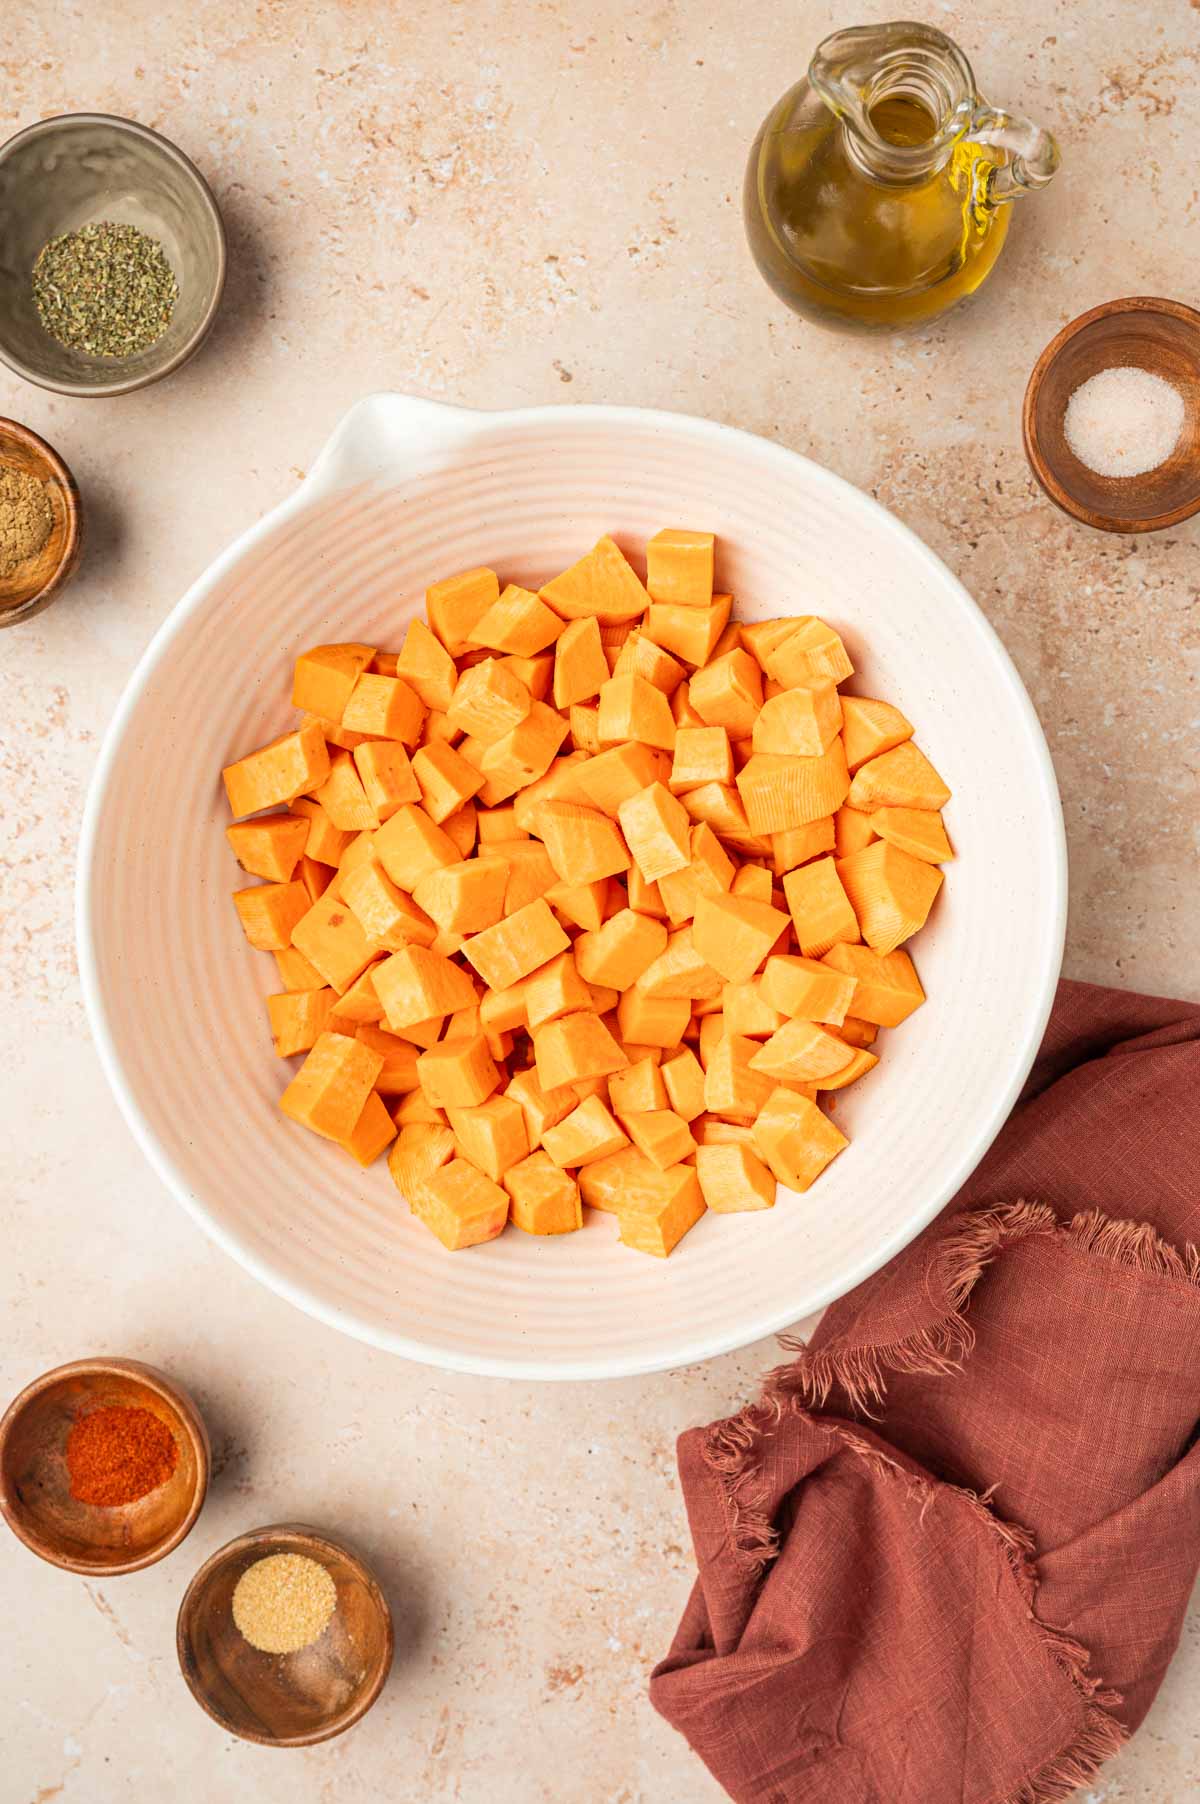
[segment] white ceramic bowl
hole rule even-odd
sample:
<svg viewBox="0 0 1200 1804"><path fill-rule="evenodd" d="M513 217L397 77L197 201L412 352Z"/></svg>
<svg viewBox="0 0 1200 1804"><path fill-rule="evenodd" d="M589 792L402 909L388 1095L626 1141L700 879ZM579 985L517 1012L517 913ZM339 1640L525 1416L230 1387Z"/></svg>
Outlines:
<svg viewBox="0 0 1200 1804"><path fill-rule="evenodd" d="M225 552L173 611L132 676L102 750L85 817L79 864L78 923L83 984L99 1054L131 1126L161 1178L210 1234L260 1280L322 1320L381 1347L438 1365L484 1373L559 1379L618 1375L691 1363L785 1327L847 1291L912 1239L964 1182L1008 1114L1040 1040L1061 962L1066 888L1063 831L1054 775L1035 713L1007 655L979 610L941 562L887 512L833 475L777 445L698 419L623 408L575 407L479 415L384 394L353 408L297 494ZM285 1121L275 1105L291 1068L272 1057L262 998L276 985L272 960L247 948L228 896L240 878L226 842L219 768L286 727L292 657L311 641L355 639L395 648L429 581L481 562L535 586L609 530L635 555L661 525L701 526L720 535L719 577L744 618L819 611L843 633L858 667L856 688L900 704L955 793L946 815L959 856L915 951L929 1002L887 1041L882 1066L837 1106L853 1143L805 1197L783 1192L771 1213L705 1218L665 1263L620 1247L611 1217L594 1217L580 1235L538 1240L511 1230L492 1244L450 1256L407 1211L382 1164L360 1175L339 1151Z"/></svg>

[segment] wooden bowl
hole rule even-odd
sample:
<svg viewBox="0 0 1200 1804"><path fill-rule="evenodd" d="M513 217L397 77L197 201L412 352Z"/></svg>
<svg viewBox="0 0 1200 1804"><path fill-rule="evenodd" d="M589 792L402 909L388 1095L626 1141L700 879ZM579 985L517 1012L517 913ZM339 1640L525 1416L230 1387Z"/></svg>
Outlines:
<svg viewBox="0 0 1200 1804"><path fill-rule="evenodd" d="M52 447L30 429L10 419L0 418L0 465L14 466L45 485L53 513L52 531L40 552L6 576L0 576L0 627L9 626L40 611L59 593L75 570L81 550L81 516L79 492L71 472Z"/></svg>
<svg viewBox="0 0 1200 1804"><path fill-rule="evenodd" d="M58 1367L35 1380L16 1397L0 1422L0 1511L18 1538L47 1562L72 1572L109 1577L139 1570L165 1557L185 1538L199 1514L207 1489L210 1456L207 1432L195 1405L184 1389L155 1368L133 1360L89 1358ZM66 1437L77 1416L106 1406L146 1408L161 1419L174 1433L181 1457L168 1482L128 1506L102 1507L79 1503L71 1497L65 1458Z"/></svg>
<svg viewBox="0 0 1200 1804"><path fill-rule="evenodd" d="M327 1740L349 1729L372 1707L386 1680L393 1656L393 1629L389 1605L368 1566L346 1546L305 1525L283 1524L251 1531L224 1545L199 1569L186 1590L178 1614L176 1640L181 1671L198 1703L223 1729L243 1739L274 1747L303 1747ZM231 1598L243 1572L261 1558L282 1553L306 1555L326 1567L335 1583L338 1600L330 1623L314 1643L295 1653L280 1655L259 1652L242 1636L233 1619Z"/></svg>
<svg viewBox="0 0 1200 1804"><path fill-rule="evenodd" d="M1081 523L1109 532L1140 533L1174 526L1200 512L1200 312L1169 299L1139 296L1111 301L1082 314L1066 326L1043 351L1031 374L1023 404L1024 445L1035 477L1050 499ZM1169 459L1153 470L1131 477L1107 477L1095 473L1077 458L1065 438L1064 419L1069 398L1081 384L1107 368L1130 365L1142 368L1168 380L1184 398L1185 416L1179 439Z"/></svg>

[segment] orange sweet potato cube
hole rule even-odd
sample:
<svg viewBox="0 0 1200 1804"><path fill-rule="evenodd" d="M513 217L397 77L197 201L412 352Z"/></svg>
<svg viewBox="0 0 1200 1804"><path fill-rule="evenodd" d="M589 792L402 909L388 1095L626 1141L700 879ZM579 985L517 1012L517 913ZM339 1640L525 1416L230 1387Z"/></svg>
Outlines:
<svg viewBox="0 0 1200 1804"><path fill-rule="evenodd" d="M541 588L540 596L558 615L567 620L592 617L602 624L617 624L638 619L649 606L649 596L617 545L607 534L586 554L566 571Z"/></svg>
<svg viewBox="0 0 1200 1804"><path fill-rule="evenodd" d="M412 769L420 790L420 803L434 824L441 824L458 811L482 789L485 781L483 775L446 741L436 741L419 749L413 757Z"/></svg>
<svg viewBox="0 0 1200 1804"><path fill-rule="evenodd" d="M563 631L563 622L535 593L514 584L508 584L499 597L475 623L469 635L471 645L504 654L530 658L555 642Z"/></svg>
<svg viewBox="0 0 1200 1804"><path fill-rule="evenodd" d="M379 822L387 821L404 803L420 801L421 790L405 747L395 740L367 740L355 749L352 755L366 798Z"/></svg>
<svg viewBox="0 0 1200 1804"><path fill-rule="evenodd" d="M722 988L722 977L702 956L696 947L692 927L684 926L669 934L667 947L639 977L635 986L638 992L651 999L685 998L691 1000L708 1000L719 996Z"/></svg>
<svg viewBox="0 0 1200 1804"><path fill-rule="evenodd" d="M318 1037L311 1051L279 1100L283 1113L326 1138L343 1141L353 1132L383 1063L382 1058L356 1039L325 1032Z"/></svg>
<svg viewBox="0 0 1200 1804"><path fill-rule="evenodd" d="M502 853L507 873L503 892L501 914L511 914L542 896L548 896L559 880L546 847L539 840L528 839L522 842L496 848L498 853Z"/></svg>
<svg viewBox="0 0 1200 1804"><path fill-rule="evenodd" d="M558 955L536 970L525 980L524 989L526 1018L531 1032L547 1022L566 1014L593 1007L593 992L578 971L572 950Z"/></svg>
<svg viewBox="0 0 1200 1804"><path fill-rule="evenodd" d="M660 1069L669 1104L673 1111L689 1124L704 1112L704 1071L694 1053L689 1048L683 1048L669 1059L665 1059Z"/></svg>
<svg viewBox="0 0 1200 1804"><path fill-rule="evenodd" d="M350 1155L360 1167L368 1168L397 1136L397 1129L389 1112L378 1094L373 1091L368 1097L359 1118L350 1134L339 1138L338 1142Z"/></svg>
<svg viewBox="0 0 1200 1804"><path fill-rule="evenodd" d="M554 659L552 650L548 650L531 657L503 656L500 661L504 668L526 686L534 702L545 702L550 694L552 684Z"/></svg>
<svg viewBox="0 0 1200 1804"><path fill-rule="evenodd" d="M673 1049L679 1045L691 1015L690 1001L685 997L649 997L635 985L622 994L617 1010L619 1030L624 1044Z"/></svg>
<svg viewBox="0 0 1200 1804"><path fill-rule="evenodd" d="M775 1206L777 1184L775 1177L759 1157L745 1145L707 1145L696 1148L696 1173L707 1208L719 1214L759 1210Z"/></svg>
<svg viewBox="0 0 1200 1804"><path fill-rule="evenodd" d="M365 672L358 679L342 716L342 725L350 730L385 739L398 741L411 748L419 743L427 709L416 693L403 678Z"/></svg>
<svg viewBox="0 0 1200 1804"><path fill-rule="evenodd" d="M886 806L860 818L870 823L875 833L902 851L925 862L937 864L952 861L955 856L939 811ZM846 856L862 847L847 847L838 857Z"/></svg>
<svg viewBox="0 0 1200 1804"><path fill-rule="evenodd" d="M403 804L390 819L379 828L371 843L371 852L395 884L411 894L422 877L432 870L461 862L459 849L443 828L434 823L419 805Z"/></svg>
<svg viewBox="0 0 1200 1804"><path fill-rule="evenodd" d="M815 1022L795 1018L786 1020L755 1053L750 1062L751 1068L775 1079L811 1083L841 1071L854 1058L854 1050L836 1035Z"/></svg>
<svg viewBox="0 0 1200 1804"><path fill-rule="evenodd" d="M825 753L841 729L842 705L836 685L827 679L801 683L768 697L753 724L753 750L763 754L818 756Z"/></svg>
<svg viewBox="0 0 1200 1804"><path fill-rule="evenodd" d="M433 922L409 895L392 882L380 865L372 859L364 862L342 880L340 892L342 899L357 919L368 939L381 949L396 951L411 943L426 946L432 945L437 931Z"/></svg>
<svg viewBox="0 0 1200 1804"><path fill-rule="evenodd" d="M735 866L719 840L706 822L689 828L690 858L688 864L678 871L665 873L651 886L662 909L675 927L691 919L701 897L708 894L719 894L730 889L735 873Z"/></svg>
<svg viewBox="0 0 1200 1804"><path fill-rule="evenodd" d="M568 731L568 722L552 708L543 703L534 701L524 719L510 731L484 748L479 762L486 781L479 799L489 806L504 800L539 779L548 771Z"/></svg>
<svg viewBox="0 0 1200 1804"><path fill-rule="evenodd" d="M563 710L598 695L601 685L608 681L610 673L601 640L599 626L594 616L570 621L555 644L553 682L553 701L556 708Z"/></svg>
<svg viewBox="0 0 1200 1804"><path fill-rule="evenodd" d="M734 777L733 763L728 732L721 726L683 726L678 724L669 786L673 794L677 795L710 782L732 784Z"/></svg>
<svg viewBox="0 0 1200 1804"><path fill-rule="evenodd" d="M671 654L635 629L621 647L611 673L613 677L639 676L670 698L685 679L685 668Z"/></svg>
<svg viewBox="0 0 1200 1804"><path fill-rule="evenodd" d="M844 1088L868 1073L878 1065L879 1060L877 1056L864 1048L855 1048L849 1061L836 1072L813 1081L816 1089L830 1091Z"/></svg>
<svg viewBox="0 0 1200 1804"><path fill-rule="evenodd" d="M352 833L335 827L321 804L313 798L301 796L293 799L289 805L291 814L307 821L307 837L303 853L313 860L335 867L342 865L347 850L356 836Z"/></svg>
<svg viewBox="0 0 1200 1804"><path fill-rule="evenodd" d="M833 850L836 842L835 816L825 816L800 826L771 834L772 868L775 875L780 876L821 854Z"/></svg>
<svg viewBox="0 0 1200 1804"><path fill-rule="evenodd" d="M297 880L253 886L233 893L233 899L243 930L250 945L264 951L284 950L291 944L293 930L312 905L304 884Z"/></svg>
<svg viewBox="0 0 1200 1804"><path fill-rule="evenodd" d="M793 622L793 629L764 655L763 664L768 675L788 688L801 681L827 679L839 684L853 674L853 666L840 637L832 627L814 615Z"/></svg>
<svg viewBox="0 0 1200 1804"><path fill-rule="evenodd" d="M450 705L458 679L458 673L452 656L425 623L415 618L408 627L404 644L397 661L396 674L407 683L428 709L444 716Z"/></svg>
<svg viewBox="0 0 1200 1804"><path fill-rule="evenodd" d="M774 1089L760 1110L754 1125L753 1136L756 1150L778 1180L794 1190L805 1191L833 1159L850 1143L814 1102L790 1089L781 1087Z"/></svg>
<svg viewBox="0 0 1200 1804"><path fill-rule="evenodd" d="M608 879L575 886L557 882L544 892L548 903L565 924L589 932L597 931L604 921L608 894Z"/></svg>
<svg viewBox="0 0 1200 1804"><path fill-rule="evenodd" d="M837 942L857 943L861 938L857 917L839 877L837 866L832 857L823 857L784 875L783 886L802 954L807 957L819 959Z"/></svg>
<svg viewBox="0 0 1200 1804"><path fill-rule="evenodd" d="M750 1038L722 1032L713 1049L705 1069L705 1105L710 1112L749 1121L753 1120L775 1086L775 1079L754 1066L754 1061L761 1050L758 1042Z"/></svg>
<svg viewBox="0 0 1200 1804"><path fill-rule="evenodd" d="M654 782L619 804L618 817L627 845L644 879L650 883L687 867L691 857L690 820L684 807L661 782Z"/></svg>
<svg viewBox="0 0 1200 1804"><path fill-rule="evenodd" d="M659 1066L651 1056L646 1054L623 1070L613 1073L607 1080L610 1105L615 1113L622 1118L627 1114L668 1109L668 1100L665 1085Z"/></svg>
<svg viewBox="0 0 1200 1804"><path fill-rule="evenodd" d="M421 1123L400 1126L399 1135L389 1155L388 1168L397 1189L411 1207L413 1198L423 1187L426 1179L456 1156L457 1150L455 1137L447 1125Z"/></svg>
<svg viewBox="0 0 1200 1804"><path fill-rule="evenodd" d="M417 1072L423 1093L431 1104L448 1110L466 1108L485 1102L497 1087L500 1075L482 1032L445 1039L417 1058Z"/></svg>
<svg viewBox="0 0 1200 1804"><path fill-rule="evenodd" d="M767 961L763 976L763 992L769 1003L783 1015L841 1027L854 994L854 979L810 957L771 956Z"/></svg>
<svg viewBox="0 0 1200 1804"><path fill-rule="evenodd" d="M375 829L380 823L367 797L352 755L349 751L336 748L330 759L329 772L325 780L313 793L335 828L343 831L356 832Z"/></svg>
<svg viewBox="0 0 1200 1804"><path fill-rule="evenodd" d="M502 1182L505 1173L528 1155L529 1147L523 1111L515 1100L501 1094L493 1094L483 1102L465 1107L449 1106L447 1112L463 1156L495 1182Z"/></svg>
<svg viewBox="0 0 1200 1804"><path fill-rule="evenodd" d="M542 839L558 880L573 886L591 883L627 871L630 861L629 851L621 833L610 817L598 810L572 802L549 800L540 807L533 830Z"/></svg>
<svg viewBox="0 0 1200 1804"><path fill-rule="evenodd" d="M845 695L842 699L843 719L843 737L848 768L853 774L865 763L911 738L915 729L897 708L888 703L870 698Z"/></svg>
<svg viewBox="0 0 1200 1804"><path fill-rule="evenodd" d="M339 994L346 992L379 953L346 903L330 888L310 906L292 930L292 944Z"/></svg>
<svg viewBox="0 0 1200 1804"><path fill-rule="evenodd" d="M587 982L622 991L628 989L667 947L668 939L667 930L661 921L636 913L631 908L621 908L593 931L581 933L573 948L578 969Z"/></svg>
<svg viewBox="0 0 1200 1804"><path fill-rule="evenodd" d="M746 810L749 827L754 834L772 834L792 829L833 814L846 799L850 784L840 738L835 737L827 751L819 756L780 756L756 752L737 774L736 785Z"/></svg>
<svg viewBox="0 0 1200 1804"><path fill-rule="evenodd" d="M288 1057L310 1050L324 1031L336 996L332 988L323 988L288 992L268 996L266 1001L270 1027L277 1056Z"/></svg>
<svg viewBox="0 0 1200 1804"><path fill-rule="evenodd" d="M465 670L460 677L447 716L448 725L489 745L502 738L520 724L530 712L533 699L528 687L498 660L489 657Z"/></svg>
<svg viewBox="0 0 1200 1804"><path fill-rule="evenodd" d="M484 855L434 869L420 879L413 890L413 900L441 930L469 935L494 925L503 917L510 866L506 857Z"/></svg>
<svg viewBox="0 0 1200 1804"><path fill-rule="evenodd" d="M324 986L324 980L321 975L301 953L293 947L277 951L273 953L280 979L287 991L318 989Z"/></svg>
<svg viewBox="0 0 1200 1804"><path fill-rule="evenodd" d="M863 938L873 950L882 955L891 952L923 926L944 878L938 867L910 855L883 837L837 863L837 874L855 912Z"/></svg>
<svg viewBox="0 0 1200 1804"><path fill-rule="evenodd" d="M757 1038L764 1038L775 1032L783 1023L785 1016L771 1004L765 994L762 976L756 976L744 982L726 984L720 1001L727 1033Z"/></svg>
<svg viewBox="0 0 1200 1804"><path fill-rule="evenodd" d="M646 636L686 664L698 667L703 666L712 656L727 626L732 605L732 595L715 595L708 609L681 604L652 602L648 610L643 630Z"/></svg>
<svg viewBox="0 0 1200 1804"><path fill-rule="evenodd" d="M655 534L647 543L647 590L653 602L706 608L712 604L713 590L714 535L680 529L664 529Z"/></svg>
<svg viewBox="0 0 1200 1804"><path fill-rule="evenodd" d="M621 1118L631 1142L660 1170L665 1170L689 1157L697 1149L686 1122L671 1110L663 1108L646 1111L634 1111Z"/></svg>
<svg viewBox="0 0 1200 1804"><path fill-rule="evenodd" d="M336 874L331 868L311 859L305 855L300 860L296 872L296 880L302 883L311 902L317 900L329 886Z"/></svg>
<svg viewBox="0 0 1200 1804"><path fill-rule="evenodd" d="M538 1080L544 1092L621 1069L630 1061L598 1015L591 1011L581 1011L549 1022L536 1031L533 1036Z"/></svg>
<svg viewBox="0 0 1200 1804"><path fill-rule="evenodd" d="M300 655L295 662L292 693L292 707L335 723L340 722L358 677L371 663L375 655L372 647L357 642L315 646Z"/></svg>
<svg viewBox="0 0 1200 1804"><path fill-rule="evenodd" d="M476 1000L474 985L468 975L435 950L410 944L383 961L375 970L374 981L388 1027L393 1031L401 1032L443 1016L472 1005Z"/></svg>
<svg viewBox="0 0 1200 1804"><path fill-rule="evenodd" d="M689 697L691 705L707 725L724 728L734 739L748 736L763 705L762 674L754 659L741 648L716 659L694 672L689 682Z"/></svg>
<svg viewBox="0 0 1200 1804"><path fill-rule="evenodd" d="M622 803L651 784L665 781L671 764L664 753L649 746L629 741L605 749L580 764L573 776L581 792L580 799L616 820Z"/></svg>
<svg viewBox="0 0 1200 1804"><path fill-rule="evenodd" d="M769 903L772 899L773 889L771 873L763 866L752 863L743 863L734 874L730 893L734 895L745 896L756 901Z"/></svg>
<svg viewBox="0 0 1200 1804"><path fill-rule="evenodd" d="M436 1236L448 1250L461 1250L494 1238L501 1233L508 1219L509 1201L507 1193L465 1159L454 1159L425 1176L410 1198L413 1211Z"/></svg>
<svg viewBox="0 0 1200 1804"><path fill-rule="evenodd" d="M235 817L245 816L292 801L295 797L319 787L328 776L330 765L327 743L319 726L312 724L282 736L223 769L222 776L231 810Z"/></svg>
<svg viewBox="0 0 1200 1804"><path fill-rule="evenodd" d="M628 1137L600 1096L593 1095L588 1097L558 1123L543 1130L542 1141L547 1155L557 1166L579 1168L610 1154L629 1144Z"/></svg>
<svg viewBox="0 0 1200 1804"><path fill-rule="evenodd" d="M364 970L345 991L336 997L328 1023L329 1031L342 1032L355 1036L359 1025L378 1022L382 1016L382 1005L374 988L373 973L379 960Z"/></svg>
<svg viewBox="0 0 1200 1804"><path fill-rule="evenodd" d="M611 678L600 687L597 726L598 739L603 746L634 741L669 752L673 752L676 728L667 697L643 677L634 675Z"/></svg>
<svg viewBox="0 0 1200 1804"><path fill-rule="evenodd" d="M296 815L284 813L232 824L225 829L227 839L242 868L250 874L275 882L285 883L291 880L300 859L306 850L309 827L307 821Z"/></svg>
<svg viewBox="0 0 1200 1804"><path fill-rule="evenodd" d="M354 1036L383 1058L383 1065L375 1081L375 1089L383 1097L405 1096L419 1090L420 1086L417 1070L417 1048L410 1043L386 1031L375 1023L363 1022L356 1027Z"/></svg>
<svg viewBox="0 0 1200 1804"><path fill-rule="evenodd" d="M476 568L433 584L426 591L426 612L430 629L453 659L462 656L470 647L470 637L474 627L499 598L499 582L494 572L485 568ZM403 652L399 666L401 675L405 675Z"/></svg>
<svg viewBox="0 0 1200 1804"><path fill-rule="evenodd" d="M506 1096L520 1105L525 1121L527 1138L531 1150L540 1147L545 1130L565 1118L577 1106L578 1098L573 1086L567 1085L547 1091L540 1084L536 1071L531 1067L512 1076L505 1092Z"/></svg>
<svg viewBox="0 0 1200 1804"><path fill-rule="evenodd" d="M538 898L494 925L469 938L461 949L487 987L498 990L508 988L569 947L570 941L543 898Z"/></svg>
<svg viewBox="0 0 1200 1804"><path fill-rule="evenodd" d="M850 806L868 812L884 807L938 810L950 799L951 792L929 760L912 741L908 740L861 765L853 778L847 798Z"/></svg>
<svg viewBox="0 0 1200 1804"><path fill-rule="evenodd" d="M620 1238L623 1244L657 1257L667 1257L705 1212L705 1204L695 1170L691 1165L679 1164L657 1174L662 1184L655 1192L644 1178L633 1187L637 1205L622 1209L618 1216Z"/></svg>
<svg viewBox="0 0 1200 1804"><path fill-rule="evenodd" d="M547 1235L576 1231L583 1226L579 1186L569 1173L555 1164L544 1150L539 1150L506 1169L501 1181L510 1198L512 1220L515 1226L530 1234Z"/></svg>
<svg viewBox="0 0 1200 1804"><path fill-rule="evenodd" d="M844 802L834 816L834 843L831 848L823 846L822 851L833 850L839 859L847 859L853 851L860 851L879 836L875 831L875 816L863 813Z"/></svg>
<svg viewBox="0 0 1200 1804"><path fill-rule="evenodd" d="M721 894L702 896L697 905L692 928L693 942L700 957L730 983L744 983L759 969L789 925L789 917L780 910L747 897Z"/></svg>

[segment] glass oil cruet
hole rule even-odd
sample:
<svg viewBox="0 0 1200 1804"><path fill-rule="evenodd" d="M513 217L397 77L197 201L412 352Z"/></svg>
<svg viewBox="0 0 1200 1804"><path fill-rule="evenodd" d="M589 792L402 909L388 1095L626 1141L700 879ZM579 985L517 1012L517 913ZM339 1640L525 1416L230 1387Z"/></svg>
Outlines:
<svg viewBox="0 0 1200 1804"><path fill-rule="evenodd" d="M776 293L795 311L821 324L872 329L921 325L977 289L989 274L1005 242L1012 200L1049 183L1059 164L1058 148L1050 132L989 105L978 94L970 65L960 49L938 29L918 23L898 22L839 31L819 44L806 77L783 97L764 121L751 152L745 183L745 214L749 242L759 269Z"/></svg>

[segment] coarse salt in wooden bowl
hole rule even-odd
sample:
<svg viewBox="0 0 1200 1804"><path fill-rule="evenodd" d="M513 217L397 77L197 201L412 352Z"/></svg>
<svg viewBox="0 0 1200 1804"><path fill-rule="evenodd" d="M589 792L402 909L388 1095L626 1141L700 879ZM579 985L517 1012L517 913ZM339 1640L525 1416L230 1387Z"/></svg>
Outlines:
<svg viewBox="0 0 1200 1804"><path fill-rule="evenodd" d="M1071 320L1042 352L1030 376L1023 407L1024 444L1034 476L1049 498L1074 519L1102 531L1139 534L1177 525L1200 512L1200 312L1178 301L1137 295L1107 302ZM1065 432L1066 409L1075 390L1104 370L1124 367L1140 368L1168 382L1183 398L1183 426L1171 454L1153 469L1131 476L1106 476L1090 469L1071 448Z"/></svg>
<svg viewBox="0 0 1200 1804"><path fill-rule="evenodd" d="M394 1640L390 1609L381 1588L366 1563L347 1546L306 1525L285 1524L249 1531L223 1546L198 1570L183 1596L177 1620L177 1651L182 1673L197 1702L224 1730L246 1740L273 1747L306 1747L341 1734L362 1718L378 1698L391 1668ZM233 1595L243 1574L260 1560L281 1554L302 1555L322 1566L334 1581L337 1602L326 1628L309 1646L279 1655L258 1650L243 1636L233 1617Z"/></svg>
<svg viewBox="0 0 1200 1804"><path fill-rule="evenodd" d="M17 1537L48 1563L76 1573L111 1577L139 1570L159 1561L181 1543L196 1521L206 1494L210 1462L209 1435L189 1393L160 1370L132 1359L85 1358L47 1371L16 1396L0 1422L0 1511ZM143 1408L160 1418L172 1432L179 1450L178 1463L168 1481L130 1504L108 1507L80 1503L71 1496L65 1453L67 1437L79 1416L107 1407Z"/></svg>

